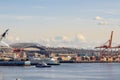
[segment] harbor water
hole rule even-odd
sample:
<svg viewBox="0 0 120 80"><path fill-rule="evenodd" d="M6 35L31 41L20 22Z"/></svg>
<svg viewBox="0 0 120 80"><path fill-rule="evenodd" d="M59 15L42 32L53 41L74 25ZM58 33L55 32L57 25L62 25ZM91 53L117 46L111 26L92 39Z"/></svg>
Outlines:
<svg viewBox="0 0 120 80"><path fill-rule="evenodd" d="M67 63L62 64L58 66L53 66L50 68L37 68L33 66L19 67L15 66L11 67L13 66L0 66L0 80L16 80L16 78L17 78L21 80L120 80L120 63L69 63Z"/></svg>

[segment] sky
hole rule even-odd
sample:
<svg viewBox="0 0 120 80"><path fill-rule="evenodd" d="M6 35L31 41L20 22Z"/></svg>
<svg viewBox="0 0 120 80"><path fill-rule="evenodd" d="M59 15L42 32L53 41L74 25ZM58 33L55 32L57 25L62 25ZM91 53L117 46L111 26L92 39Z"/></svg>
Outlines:
<svg viewBox="0 0 120 80"><path fill-rule="evenodd" d="M0 29L1 35L7 28L11 29L6 37L3 41L7 43L26 42L37 42L41 44L42 45L50 47L63 47L82 48L93 48L97 46L102 45L109 39L111 31L114 31L113 41L113 45L119 45L120 43L120 36L119 38L120 30L120 4L120 0L0 0Z"/></svg>

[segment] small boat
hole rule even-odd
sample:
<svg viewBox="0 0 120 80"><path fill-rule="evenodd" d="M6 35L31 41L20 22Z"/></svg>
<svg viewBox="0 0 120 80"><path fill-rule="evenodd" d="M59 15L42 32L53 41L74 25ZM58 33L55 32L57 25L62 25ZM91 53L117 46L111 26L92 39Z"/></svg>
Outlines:
<svg viewBox="0 0 120 80"><path fill-rule="evenodd" d="M39 68L51 67L52 66L48 65L44 62L40 63L39 63L35 66Z"/></svg>

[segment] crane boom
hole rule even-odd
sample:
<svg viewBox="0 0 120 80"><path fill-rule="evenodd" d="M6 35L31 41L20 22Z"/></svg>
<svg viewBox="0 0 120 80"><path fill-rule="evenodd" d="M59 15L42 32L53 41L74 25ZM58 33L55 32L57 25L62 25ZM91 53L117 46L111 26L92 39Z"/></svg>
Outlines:
<svg viewBox="0 0 120 80"><path fill-rule="evenodd" d="M8 28L6 31L5 29L5 31L0 37L0 41L4 38L9 30Z"/></svg>
<svg viewBox="0 0 120 80"><path fill-rule="evenodd" d="M112 43L113 34L113 30L111 33L111 37L110 38L108 47L110 48Z"/></svg>
<svg viewBox="0 0 120 80"><path fill-rule="evenodd" d="M111 48L113 35L113 30L111 33L110 39L104 44L102 46L96 47L94 48Z"/></svg>

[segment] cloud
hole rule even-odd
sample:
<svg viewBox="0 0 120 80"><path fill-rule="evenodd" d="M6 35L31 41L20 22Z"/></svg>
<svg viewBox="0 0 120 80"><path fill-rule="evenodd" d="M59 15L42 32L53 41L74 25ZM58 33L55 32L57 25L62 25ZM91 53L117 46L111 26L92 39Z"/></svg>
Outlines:
<svg viewBox="0 0 120 80"><path fill-rule="evenodd" d="M78 35L74 35L73 37L68 37L64 35L62 36L56 36L52 38L46 39L42 39L40 40L40 44L48 47L65 47L78 48L83 48L88 47L87 43L88 44L86 39L84 35L80 34L76 34Z"/></svg>
<svg viewBox="0 0 120 80"><path fill-rule="evenodd" d="M86 40L84 36L85 35L79 34L77 34L74 38L75 41L79 41L86 42Z"/></svg>
<svg viewBox="0 0 120 80"><path fill-rule="evenodd" d="M76 34L78 35L73 35L72 37L64 36L66 35L57 36L50 38L43 38L38 40L40 41L26 41L29 42L37 42L41 45L48 47L63 47L78 48L82 48L89 49L87 48L92 49L98 44L98 45L100 44L95 42L91 42L87 40L86 40L85 36L81 34ZM22 42L18 36L17 37L9 36L8 36L6 41L4 42L11 43L18 42Z"/></svg>
<svg viewBox="0 0 120 80"><path fill-rule="evenodd" d="M102 21L97 24L101 25L110 25L110 23L106 21Z"/></svg>
<svg viewBox="0 0 120 80"><path fill-rule="evenodd" d="M96 15L95 20L103 20L103 18L99 16L97 16Z"/></svg>
<svg viewBox="0 0 120 80"><path fill-rule="evenodd" d="M96 16L95 19L96 20L98 21L98 25L111 25L110 21L109 23L108 20L99 16Z"/></svg>
<svg viewBox="0 0 120 80"><path fill-rule="evenodd" d="M68 42L71 40L69 38L63 35L64 36L57 36L53 39L56 41L65 42L69 41Z"/></svg>
<svg viewBox="0 0 120 80"><path fill-rule="evenodd" d="M81 43L85 43L86 41L86 40L85 36L81 34L77 34L77 35L72 36L74 37L69 38L66 36L58 36L54 37L52 41L54 41L56 43L57 42L58 43L67 44L71 45L70 44L74 45L73 44Z"/></svg>
<svg viewBox="0 0 120 80"><path fill-rule="evenodd" d="M15 40L18 41L21 39L18 37L17 36Z"/></svg>

